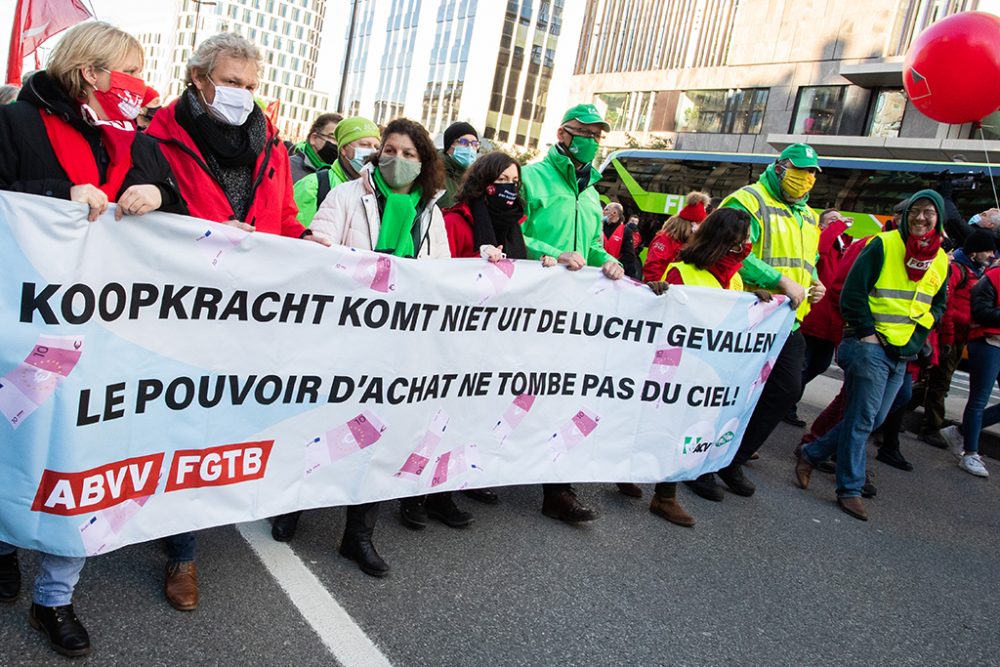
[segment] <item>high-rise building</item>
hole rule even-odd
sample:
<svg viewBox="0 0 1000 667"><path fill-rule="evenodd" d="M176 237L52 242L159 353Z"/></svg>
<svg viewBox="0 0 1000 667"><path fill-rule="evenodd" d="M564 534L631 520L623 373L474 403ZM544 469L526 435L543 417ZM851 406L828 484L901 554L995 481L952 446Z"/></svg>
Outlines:
<svg viewBox="0 0 1000 667"><path fill-rule="evenodd" d="M146 76L150 83L166 96L176 96L183 90L187 62L197 43L218 32L236 32L254 42L262 50L264 61L257 96L266 102L280 100L278 127L284 137L291 139L303 138L315 116L328 110L329 96L315 89L320 43L327 2L322 0L176 0L176 11L170 14L170 25L161 31L140 33L139 38L147 50Z"/></svg>
<svg viewBox="0 0 1000 667"><path fill-rule="evenodd" d="M766 153L806 140L825 155L950 160L959 155L983 155L979 134L971 125L953 126L936 123L918 112L903 92L902 65L906 50L921 31L940 18L965 10L998 11L998 0L867 0L863 3L816 0L587 0L581 43L569 96L572 102L593 102L603 111L612 127L605 146Z"/></svg>
<svg viewBox="0 0 1000 667"><path fill-rule="evenodd" d="M564 107L580 34L584 3L570 0L351 0L354 21L345 20L346 79L343 83L344 97L340 105L346 113L368 116L380 124L400 115L421 121L435 136L457 119L472 123L486 138L530 149L551 142Z"/></svg>

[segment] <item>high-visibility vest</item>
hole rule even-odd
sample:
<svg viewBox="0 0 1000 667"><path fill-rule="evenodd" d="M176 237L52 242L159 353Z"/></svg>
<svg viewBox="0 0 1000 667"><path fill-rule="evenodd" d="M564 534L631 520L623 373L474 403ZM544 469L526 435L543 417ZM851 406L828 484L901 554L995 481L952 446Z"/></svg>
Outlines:
<svg viewBox="0 0 1000 667"><path fill-rule="evenodd" d="M917 283L909 279L905 266L906 247L899 232L894 230L877 234L883 246L884 260L881 272L868 299L876 330L893 346L902 347L910 340L917 324L929 330L935 325L934 318L930 311L934 297L948 278L948 260L945 252L940 250L923 276Z"/></svg>
<svg viewBox="0 0 1000 667"><path fill-rule="evenodd" d="M673 269L677 269L681 276L684 285L714 288L723 288L718 279L710 272L706 270L700 269L691 264L683 262L676 262L668 265L664 274L664 278ZM744 287L743 281L737 272L731 280L728 289L742 291Z"/></svg>
<svg viewBox="0 0 1000 667"><path fill-rule="evenodd" d="M761 233L753 246L752 253L765 263L808 290L813 282L814 263L818 254L820 234L817 215L811 208L805 207L802 212L802 222L801 227L788 204L773 197L763 185L758 182L744 187L730 195L757 219L761 227ZM796 319L802 322L812 306L805 298L796 313Z"/></svg>

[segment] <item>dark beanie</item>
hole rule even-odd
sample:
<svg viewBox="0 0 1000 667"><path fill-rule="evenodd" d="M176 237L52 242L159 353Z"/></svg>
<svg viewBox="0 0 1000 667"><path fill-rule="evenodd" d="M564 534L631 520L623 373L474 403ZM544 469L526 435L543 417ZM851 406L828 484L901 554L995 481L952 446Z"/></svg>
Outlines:
<svg viewBox="0 0 1000 667"><path fill-rule="evenodd" d="M479 134L471 124L464 122L455 122L446 129L443 136L443 151L449 150L454 142L460 137L467 134L471 134L479 138Z"/></svg>
<svg viewBox="0 0 1000 667"><path fill-rule="evenodd" d="M966 238L963 245L963 249L966 255L977 252L992 251L996 249L996 243L993 234L984 230L975 230L969 234Z"/></svg>

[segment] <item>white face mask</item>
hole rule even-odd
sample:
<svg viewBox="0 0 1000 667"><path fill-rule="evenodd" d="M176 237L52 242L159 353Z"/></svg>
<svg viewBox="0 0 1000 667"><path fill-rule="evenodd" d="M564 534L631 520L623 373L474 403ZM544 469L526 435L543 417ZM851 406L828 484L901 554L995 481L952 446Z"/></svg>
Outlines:
<svg viewBox="0 0 1000 667"><path fill-rule="evenodd" d="M218 85L208 77L215 87L215 97L213 103L208 103L202 93L202 99L206 106L207 112L214 118L223 123L234 126L243 126L253 109L254 101L252 92L246 89Z"/></svg>
<svg viewBox="0 0 1000 667"><path fill-rule="evenodd" d="M363 168L365 159L375 152L376 149L358 146L354 148L354 156L350 161L352 167L357 171L359 171Z"/></svg>

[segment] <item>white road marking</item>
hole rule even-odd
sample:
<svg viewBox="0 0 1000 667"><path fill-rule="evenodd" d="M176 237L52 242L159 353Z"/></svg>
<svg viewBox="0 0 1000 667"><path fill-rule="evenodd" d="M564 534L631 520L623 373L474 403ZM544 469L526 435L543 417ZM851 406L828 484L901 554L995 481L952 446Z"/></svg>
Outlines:
<svg viewBox="0 0 1000 667"><path fill-rule="evenodd" d="M274 541L270 534L270 526L266 520L237 524L237 529L284 591L330 652L343 667L391 667L391 663L287 544Z"/></svg>

